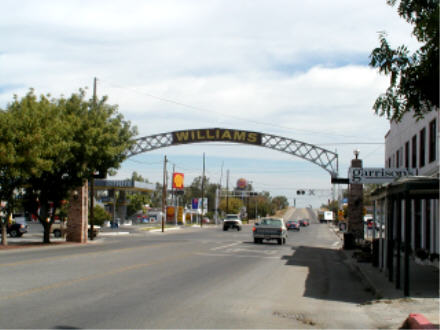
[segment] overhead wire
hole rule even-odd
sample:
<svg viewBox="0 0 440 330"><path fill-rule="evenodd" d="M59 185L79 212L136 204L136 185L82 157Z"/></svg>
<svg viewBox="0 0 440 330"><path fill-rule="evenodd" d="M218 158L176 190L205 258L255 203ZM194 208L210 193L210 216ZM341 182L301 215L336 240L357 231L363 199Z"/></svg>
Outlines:
<svg viewBox="0 0 440 330"><path fill-rule="evenodd" d="M130 87L126 87L113 83L114 82L104 81L109 85L116 88L128 90L132 91L136 93L141 94L160 101L170 103L179 106L194 110L199 112L212 114L219 116L232 118L236 120L244 121L248 123L252 123L268 127L274 128L274 127L283 129L288 130L293 130L299 132L303 132L303 134L317 135L328 136L335 137L333 136L348 137L356 137L354 136L341 134L331 133L331 134L320 131L305 130L272 123L263 122L252 119L246 118L241 117L216 111L209 109L191 105L178 101L173 100L152 94L145 91L140 91L134 88Z"/></svg>

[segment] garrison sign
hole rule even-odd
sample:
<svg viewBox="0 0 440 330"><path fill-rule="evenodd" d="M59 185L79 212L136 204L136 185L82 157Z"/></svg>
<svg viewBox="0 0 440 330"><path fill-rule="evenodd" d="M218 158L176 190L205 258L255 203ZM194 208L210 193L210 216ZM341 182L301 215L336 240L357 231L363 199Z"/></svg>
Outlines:
<svg viewBox="0 0 440 330"><path fill-rule="evenodd" d="M200 129L188 130L176 131L172 132L172 144L181 144L201 142L232 142L249 144L258 145L262 145L262 136L260 133L248 131L228 129L214 128L209 129Z"/></svg>

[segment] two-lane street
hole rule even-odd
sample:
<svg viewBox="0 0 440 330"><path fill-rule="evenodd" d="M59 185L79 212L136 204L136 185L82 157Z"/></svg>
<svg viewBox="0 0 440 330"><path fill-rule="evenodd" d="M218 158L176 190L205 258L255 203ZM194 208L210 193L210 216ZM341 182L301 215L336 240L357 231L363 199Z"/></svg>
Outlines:
<svg viewBox="0 0 440 330"><path fill-rule="evenodd" d="M371 300L371 296L344 263L342 254L338 250L339 239L328 226L313 222L310 226L301 228L299 232L290 231L286 245L281 246L274 243L253 244L251 226L245 225L242 231L223 231L221 227L188 228L164 233L141 232L122 237L106 237L90 244L9 251L0 251L0 275L2 282L0 289L0 328L305 328L309 327L374 328L377 321L363 312L359 303Z"/></svg>

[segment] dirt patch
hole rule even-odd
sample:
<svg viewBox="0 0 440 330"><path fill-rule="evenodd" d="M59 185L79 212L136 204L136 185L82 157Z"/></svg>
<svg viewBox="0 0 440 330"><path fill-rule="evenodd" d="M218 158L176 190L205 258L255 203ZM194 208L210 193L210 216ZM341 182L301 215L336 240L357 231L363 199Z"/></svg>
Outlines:
<svg viewBox="0 0 440 330"><path fill-rule="evenodd" d="M275 213L275 217L283 217L285 213L286 213L288 209L286 208L287 209L277 210Z"/></svg>
<svg viewBox="0 0 440 330"><path fill-rule="evenodd" d="M361 305L365 305L382 304L388 304L399 303L408 302L406 303L414 302L414 300L410 298L401 298L397 299L381 299L367 302L359 304Z"/></svg>
<svg viewBox="0 0 440 330"><path fill-rule="evenodd" d="M305 315L301 313L286 312L282 312L276 311L272 314L275 316L282 318L290 319L301 322L302 323L306 325L315 326L316 324L315 322Z"/></svg>

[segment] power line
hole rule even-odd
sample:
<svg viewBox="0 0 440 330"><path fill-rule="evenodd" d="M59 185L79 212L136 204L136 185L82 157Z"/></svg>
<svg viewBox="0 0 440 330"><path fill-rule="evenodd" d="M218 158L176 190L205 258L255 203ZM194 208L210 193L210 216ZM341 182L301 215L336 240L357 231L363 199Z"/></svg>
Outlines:
<svg viewBox="0 0 440 330"><path fill-rule="evenodd" d="M342 142L340 143L317 143L314 145L321 146L330 146L347 145L383 145L386 143L384 142Z"/></svg>
<svg viewBox="0 0 440 330"><path fill-rule="evenodd" d="M248 118L244 118L237 116L232 115L228 115L222 112L215 111L210 109L199 107L191 105L185 103L154 95L150 93L144 91L140 91L131 87L124 87L120 85L111 82L107 82L107 84L116 88L130 90L136 93L144 95L158 100L164 102L170 103L179 106L185 107L199 112L212 114L219 116L232 118L236 120L244 121L248 123L252 123L268 127L275 128L279 128L287 130L293 130L299 132L303 132L303 134L311 134L315 135L318 134L324 136L337 136L349 138L347 137L353 137L353 136L331 133L333 134L324 133L321 131L317 131L303 130L291 127L253 120Z"/></svg>

